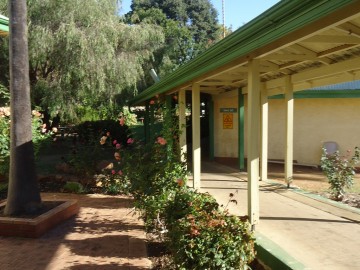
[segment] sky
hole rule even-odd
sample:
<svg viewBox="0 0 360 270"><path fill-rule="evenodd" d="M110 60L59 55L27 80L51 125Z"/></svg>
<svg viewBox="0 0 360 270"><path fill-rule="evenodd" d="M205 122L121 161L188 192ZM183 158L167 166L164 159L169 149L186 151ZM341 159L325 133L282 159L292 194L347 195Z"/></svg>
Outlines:
<svg viewBox="0 0 360 270"><path fill-rule="evenodd" d="M259 15L266 10L272 6L279 2L279 0L224 0L225 20L225 24L228 28L231 24L233 30L235 30ZM222 0L210 0L215 8L217 9L219 14L218 19L220 24L224 23L223 22L222 15ZM121 14L125 14L130 10L131 0L122 0L122 6Z"/></svg>

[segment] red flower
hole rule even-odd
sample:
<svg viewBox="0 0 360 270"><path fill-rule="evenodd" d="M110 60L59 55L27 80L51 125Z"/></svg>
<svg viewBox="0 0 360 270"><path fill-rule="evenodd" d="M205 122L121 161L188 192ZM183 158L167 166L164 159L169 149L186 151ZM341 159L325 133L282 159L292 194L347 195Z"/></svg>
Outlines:
<svg viewBox="0 0 360 270"><path fill-rule="evenodd" d="M168 142L162 137L158 137L157 139L157 143L159 143L160 145L164 145Z"/></svg>

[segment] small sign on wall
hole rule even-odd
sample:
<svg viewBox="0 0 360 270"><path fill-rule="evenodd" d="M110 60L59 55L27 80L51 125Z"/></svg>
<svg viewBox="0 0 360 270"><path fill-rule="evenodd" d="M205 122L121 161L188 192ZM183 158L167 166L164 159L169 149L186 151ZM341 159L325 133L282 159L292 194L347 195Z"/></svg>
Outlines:
<svg viewBox="0 0 360 270"><path fill-rule="evenodd" d="M223 129L233 129L233 113L224 113L223 116Z"/></svg>
<svg viewBox="0 0 360 270"><path fill-rule="evenodd" d="M220 112L223 113L237 113L237 108L220 108Z"/></svg>

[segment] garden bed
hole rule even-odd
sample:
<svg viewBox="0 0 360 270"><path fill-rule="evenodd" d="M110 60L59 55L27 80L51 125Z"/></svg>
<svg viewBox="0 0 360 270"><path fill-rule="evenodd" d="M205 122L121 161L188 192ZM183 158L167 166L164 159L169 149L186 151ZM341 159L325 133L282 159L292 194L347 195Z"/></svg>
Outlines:
<svg viewBox="0 0 360 270"><path fill-rule="evenodd" d="M46 232L60 223L77 214L79 210L79 208L76 200L70 200L68 201L44 201L43 203L44 207L40 213L29 215L24 215L17 217L7 217L2 214L6 204L6 202L0 203L0 236L12 236L21 237L38 238Z"/></svg>

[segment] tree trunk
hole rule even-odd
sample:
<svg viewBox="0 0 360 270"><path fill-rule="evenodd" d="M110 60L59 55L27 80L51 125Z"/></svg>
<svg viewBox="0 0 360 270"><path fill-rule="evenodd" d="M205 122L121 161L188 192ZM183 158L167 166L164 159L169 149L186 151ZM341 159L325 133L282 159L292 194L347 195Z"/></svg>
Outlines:
<svg viewBox="0 0 360 270"><path fill-rule="evenodd" d="M40 206L41 201L35 169L35 165L34 152L32 140L31 111L29 76L28 45L27 38L27 9L25 0L9 0L10 28L10 85L11 97L10 101L11 113L11 128L10 161L9 187L7 201L5 209L5 215L14 216L19 214L33 212Z"/></svg>

